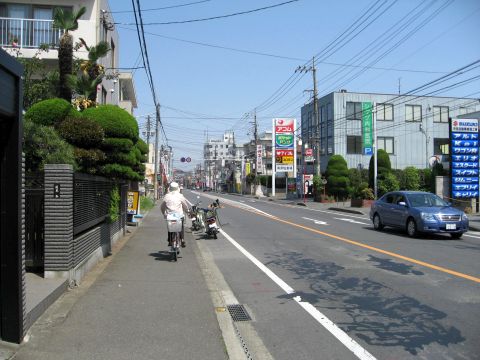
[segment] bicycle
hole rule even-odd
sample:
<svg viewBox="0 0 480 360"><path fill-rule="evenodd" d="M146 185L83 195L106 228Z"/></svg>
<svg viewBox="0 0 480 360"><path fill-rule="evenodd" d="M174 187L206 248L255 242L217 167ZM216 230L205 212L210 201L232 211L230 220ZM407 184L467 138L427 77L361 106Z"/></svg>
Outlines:
<svg viewBox="0 0 480 360"><path fill-rule="evenodd" d="M170 213L172 214L167 214L167 218L168 240L170 248L170 252L171 260L176 261L180 252L181 240L181 236L183 229L183 224L184 218L182 214L176 213Z"/></svg>

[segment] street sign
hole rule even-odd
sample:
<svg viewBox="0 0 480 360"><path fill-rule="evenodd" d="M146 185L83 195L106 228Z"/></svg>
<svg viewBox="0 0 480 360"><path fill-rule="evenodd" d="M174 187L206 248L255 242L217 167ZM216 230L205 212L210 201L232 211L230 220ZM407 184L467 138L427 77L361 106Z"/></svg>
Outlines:
<svg viewBox="0 0 480 360"><path fill-rule="evenodd" d="M372 155L373 151L373 123L372 106L372 102L362 102L362 134L363 146L364 152L363 150L364 155Z"/></svg>
<svg viewBox="0 0 480 360"><path fill-rule="evenodd" d="M186 160L187 163L191 162L191 158L189 157L187 157Z"/></svg>
<svg viewBox="0 0 480 360"><path fill-rule="evenodd" d="M182 162L182 163L186 161L185 157L181 157L180 161Z"/></svg>

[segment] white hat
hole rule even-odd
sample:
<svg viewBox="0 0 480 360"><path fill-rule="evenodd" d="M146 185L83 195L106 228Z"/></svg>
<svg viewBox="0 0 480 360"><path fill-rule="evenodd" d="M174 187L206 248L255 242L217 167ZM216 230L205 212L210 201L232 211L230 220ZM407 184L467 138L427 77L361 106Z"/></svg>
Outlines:
<svg viewBox="0 0 480 360"><path fill-rule="evenodd" d="M169 191L175 191L179 190L179 184L175 182L172 182L171 184L170 182Z"/></svg>

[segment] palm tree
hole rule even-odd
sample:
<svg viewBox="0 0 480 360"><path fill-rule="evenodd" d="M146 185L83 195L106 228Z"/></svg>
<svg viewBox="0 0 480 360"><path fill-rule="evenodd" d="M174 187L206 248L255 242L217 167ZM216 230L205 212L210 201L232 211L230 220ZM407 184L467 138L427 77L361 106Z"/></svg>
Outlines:
<svg viewBox="0 0 480 360"><path fill-rule="evenodd" d="M72 74L73 66L73 38L69 33L69 31L73 31L78 29L78 20L86 11L86 7L81 7L78 11L74 12L69 11L65 11L61 8L55 8L53 27L59 29L64 30L64 33L60 39L60 43L58 52L59 56L59 96L70 102L72 97L72 93L67 83L67 75Z"/></svg>
<svg viewBox="0 0 480 360"><path fill-rule="evenodd" d="M98 64L98 60L103 57L105 57L110 50L109 44L104 41L99 42L96 46L88 46L83 38L80 38L81 43L83 44L88 52L88 60L81 62L80 69L83 73L89 77L92 82L97 80L103 78L105 73L105 69L102 65ZM96 93L92 93L89 98L90 100L95 101L96 99Z"/></svg>
<svg viewBox="0 0 480 360"><path fill-rule="evenodd" d="M81 74L77 75L70 74L67 78L67 84L71 90L73 90L76 96L74 104L79 110L83 110L90 107L94 107L98 104L96 102L97 86L102 82L103 74L97 77L92 79L88 74L82 72Z"/></svg>

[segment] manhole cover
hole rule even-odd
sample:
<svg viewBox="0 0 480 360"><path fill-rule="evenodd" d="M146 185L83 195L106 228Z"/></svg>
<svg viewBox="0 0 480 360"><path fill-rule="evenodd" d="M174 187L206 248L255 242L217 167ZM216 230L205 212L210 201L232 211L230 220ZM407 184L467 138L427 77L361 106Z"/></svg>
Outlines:
<svg viewBox="0 0 480 360"><path fill-rule="evenodd" d="M233 305L227 305L227 308L233 320L237 322L238 321L249 321L252 319L251 318L243 305L239 304L235 304Z"/></svg>

